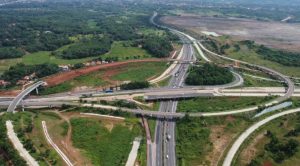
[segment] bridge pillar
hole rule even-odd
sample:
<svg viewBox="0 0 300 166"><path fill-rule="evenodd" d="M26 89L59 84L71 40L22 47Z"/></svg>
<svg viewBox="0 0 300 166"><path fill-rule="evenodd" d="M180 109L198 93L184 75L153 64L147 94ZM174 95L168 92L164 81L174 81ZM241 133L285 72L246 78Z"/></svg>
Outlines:
<svg viewBox="0 0 300 166"><path fill-rule="evenodd" d="M22 111L24 112L25 111L24 106L23 99L21 102Z"/></svg>
<svg viewBox="0 0 300 166"><path fill-rule="evenodd" d="M38 94L38 88L36 88L36 94Z"/></svg>

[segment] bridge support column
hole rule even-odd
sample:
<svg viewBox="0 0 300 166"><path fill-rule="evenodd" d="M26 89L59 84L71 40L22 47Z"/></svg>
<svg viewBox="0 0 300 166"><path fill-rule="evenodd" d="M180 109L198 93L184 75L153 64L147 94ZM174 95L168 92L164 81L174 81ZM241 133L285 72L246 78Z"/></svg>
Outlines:
<svg viewBox="0 0 300 166"><path fill-rule="evenodd" d="M21 102L22 111L24 112L25 111L24 106L23 99Z"/></svg>
<svg viewBox="0 0 300 166"><path fill-rule="evenodd" d="M39 90L38 92L38 88L36 88L36 94L38 94Z"/></svg>

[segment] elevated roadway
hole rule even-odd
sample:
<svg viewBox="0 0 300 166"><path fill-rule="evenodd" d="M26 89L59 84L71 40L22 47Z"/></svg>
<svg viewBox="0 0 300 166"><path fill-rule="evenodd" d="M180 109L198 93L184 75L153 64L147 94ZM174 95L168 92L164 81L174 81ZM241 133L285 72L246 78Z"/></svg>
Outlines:
<svg viewBox="0 0 300 166"><path fill-rule="evenodd" d="M40 86L44 84L44 82L42 81L38 81L40 82L37 82L30 86L24 90L14 98L10 104L7 109L7 112L14 112L18 104L29 94L34 90Z"/></svg>

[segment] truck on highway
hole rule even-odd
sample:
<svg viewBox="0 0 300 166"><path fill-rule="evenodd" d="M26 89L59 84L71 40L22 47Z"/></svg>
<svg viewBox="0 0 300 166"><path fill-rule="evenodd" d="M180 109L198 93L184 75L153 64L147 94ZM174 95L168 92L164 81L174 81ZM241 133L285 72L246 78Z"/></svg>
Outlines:
<svg viewBox="0 0 300 166"><path fill-rule="evenodd" d="M113 90L109 89L108 90L104 90L105 93L113 93Z"/></svg>
<svg viewBox="0 0 300 166"><path fill-rule="evenodd" d="M167 136L168 141L169 140L171 139L171 135L169 133Z"/></svg>

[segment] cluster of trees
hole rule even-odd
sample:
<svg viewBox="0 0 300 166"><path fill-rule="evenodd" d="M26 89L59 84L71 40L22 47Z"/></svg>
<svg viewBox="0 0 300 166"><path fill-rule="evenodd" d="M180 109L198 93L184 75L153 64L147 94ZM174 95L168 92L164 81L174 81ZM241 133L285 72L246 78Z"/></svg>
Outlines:
<svg viewBox="0 0 300 166"><path fill-rule="evenodd" d="M137 106L134 102L130 102L126 100L118 100L109 102L109 101L104 100L100 100L100 104L106 105L110 105L118 107L122 107L134 109L138 107Z"/></svg>
<svg viewBox="0 0 300 166"><path fill-rule="evenodd" d="M133 81L135 82L125 83L127 84L123 84L119 87L123 90L127 90L140 89L141 89L150 87L150 83L147 81Z"/></svg>
<svg viewBox="0 0 300 166"><path fill-rule="evenodd" d="M0 136L1 134L0 141L0 165L12 165L21 166L25 166L27 165L25 161L19 156L17 151L15 150L13 146L8 139L7 136L6 132L7 132L6 128L5 121L4 119L0 119Z"/></svg>
<svg viewBox="0 0 300 166"><path fill-rule="evenodd" d="M59 56L65 59L72 59L85 58L91 56L96 56L101 55L108 52L110 50L112 42L112 40L107 37L103 37L95 36L90 39L88 38L84 38L79 41L80 42L75 43L66 49L60 52L60 51L52 53L55 54L53 55Z"/></svg>
<svg viewBox="0 0 300 166"><path fill-rule="evenodd" d="M0 59L14 58L18 58L23 56L24 54L25 56L25 52L20 49L18 49L11 47L2 47L4 48L0 48Z"/></svg>
<svg viewBox="0 0 300 166"><path fill-rule="evenodd" d="M268 60L274 61L281 64L289 66L300 66L300 55L299 53L289 52L281 50L274 50L266 47L262 45L256 50L256 53L260 54L262 57Z"/></svg>
<svg viewBox="0 0 300 166"><path fill-rule="evenodd" d="M168 37L163 36L159 36L155 35L157 36L146 36L143 41L143 48L149 52L151 54L156 57L160 58L169 56L169 54L173 49L172 45Z"/></svg>
<svg viewBox="0 0 300 166"><path fill-rule="evenodd" d="M194 66L190 68L189 73L185 81L186 84L191 85L219 85L229 83L233 80L233 76L231 72L228 70L218 66L211 64L207 63L202 66Z"/></svg>
<svg viewBox="0 0 300 166"><path fill-rule="evenodd" d="M255 41L249 40L244 40L239 42L240 44L245 45L250 49L251 49L255 48L256 44L255 46Z"/></svg>
<svg viewBox="0 0 300 166"><path fill-rule="evenodd" d="M271 157L273 158L275 162L280 163L286 159L290 158L291 157L296 153L298 152L299 141L292 139L287 140L289 141L280 141L272 132L268 131L267 136L271 139L269 143L265 145L265 150L270 152L272 153Z"/></svg>
<svg viewBox="0 0 300 166"><path fill-rule="evenodd" d="M181 119L177 122L176 133L176 141L176 150L178 158L180 165L182 164L193 165L190 161L194 160L200 156L204 156L205 153L211 148L212 144L209 139L210 135L211 132L209 128L206 127L202 124L205 124L203 120L198 118L192 118L187 116L182 119Z"/></svg>
<svg viewBox="0 0 300 166"><path fill-rule="evenodd" d="M26 65L22 63L18 63L17 65L11 67L1 75L1 79L5 79L3 80L8 81L12 84L10 85L14 85L18 82L17 81L28 75L35 73L37 78L39 78L54 74L60 71L60 70L58 66L59 65L46 63L38 65Z"/></svg>

